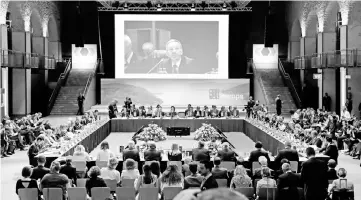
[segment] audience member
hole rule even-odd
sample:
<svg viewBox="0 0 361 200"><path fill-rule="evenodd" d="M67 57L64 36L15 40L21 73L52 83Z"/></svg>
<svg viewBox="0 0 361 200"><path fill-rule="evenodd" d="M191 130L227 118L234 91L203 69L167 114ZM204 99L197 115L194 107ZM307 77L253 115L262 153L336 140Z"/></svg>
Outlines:
<svg viewBox="0 0 361 200"><path fill-rule="evenodd" d="M235 152L229 148L229 144L227 143L223 143L222 146L223 147L222 150L218 150L217 157L218 157L222 160L220 161L235 161L236 159Z"/></svg>
<svg viewBox="0 0 361 200"><path fill-rule="evenodd" d="M268 167L264 167L261 172L262 174L262 179L257 182L256 189L256 193L258 197L259 195L259 189L262 188L275 188L276 186L276 181L274 179L270 178L271 174L270 169Z"/></svg>
<svg viewBox="0 0 361 200"><path fill-rule="evenodd" d="M315 150L311 147L306 148L306 153L308 160L303 163L301 173L301 178L304 185L305 196L306 200L312 200L325 199L327 194L327 187L328 183L327 176L327 167L326 163L321 160L320 160L315 157Z"/></svg>
<svg viewBox="0 0 361 200"><path fill-rule="evenodd" d="M27 188L37 188L38 190L38 185L36 180L30 177L32 172L31 166L24 166L22 170L22 178L17 180L16 185L16 194L18 194L18 190L20 189ZM40 196L40 191L38 191L39 196L39 200L41 199ZM5 192L4 190L3 192Z"/></svg>
<svg viewBox="0 0 361 200"><path fill-rule="evenodd" d="M211 173L212 173L212 176L216 179L228 179L228 173L227 169L223 168L220 167L221 161L222 160L218 157L215 157L213 162L214 164L214 166Z"/></svg>
<svg viewBox="0 0 361 200"><path fill-rule="evenodd" d="M123 180L124 179L136 179L140 176L138 168L136 170L137 164L133 159L128 159L125 161L125 165L126 169L124 170L122 170L121 177L120 177L122 182Z"/></svg>
<svg viewBox="0 0 361 200"><path fill-rule="evenodd" d="M108 163L108 166L101 169L101 177L104 179L116 180L117 184L121 183L120 182L120 174L118 170L116 170L116 168L118 164L118 160L115 158L111 158Z"/></svg>
<svg viewBox="0 0 361 200"><path fill-rule="evenodd" d="M171 149L170 153L169 151L168 154L168 160L171 161L182 161L182 153L179 149L179 148L178 144L174 143L173 142Z"/></svg>
<svg viewBox="0 0 361 200"><path fill-rule="evenodd" d="M160 162L162 159L162 157L161 152L156 149L156 145L155 142L152 141L148 143L149 147L149 150L146 150L144 153L144 157L145 161L156 161Z"/></svg>
<svg viewBox="0 0 361 200"><path fill-rule="evenodd" d="M44 142L44 138L42 137L38 137L33 143L30 147L28 151L29 163L31 165L35 167L37 163L35 157L36 156L37 156L42 147Z"/></svg>
<svg viewBox="0 0 361 200"><path fill-rule="evenodd" d="M85 150L84 146L82 145L77 145L74 152L72 159L74 161L89 161L91 160L89 155Z"/></svg>
<svg viewBox="0 0 361 200"><path fill-rule="evenodd" d="M212 163L211 163L208 161L201 161L198 166L199 170L199 171L204 178L201 184L200 188L202 191L207 190L213 188L218 188L218 184L214 177L213 177L211 172L212 170Z"/></svg>
<svg viewBox="0 0 361 200"><path fill-rule="evenodd" d="M354 190L354 184L346 179L347 172L344 168L340 168L338 171L338 174L339 178L335 180L333 180L332 184L330 184L328 189L329 193L331 193L336 189L343 189Z"/></svg>
<svg viewBox="0 0 361 200"><path fill-rule="evenodd" d="M255 146L256 150L255 150L250 153L250 156L248 160L250 163L257 162L260 156L264 156L267 160L268 164L270 161L270 160L269 156L267 152L263 150L263 146L261 142L256 142Z"/></svg>
<svg viewBox="0 0 361 200"><path fill-rule="evenodd" d="M210 161L210 155L208 150L204 148L204 142L200 141L198 143L198 148L193 149L192 152L192 160L197 161Z"/></svg>
<svg viewBox="0 0 361 200"><path fill-rule="evenodd" d="M161 173L160 170L160 165L158 161L154 161L150 163L151 170L152 174L156 175L159 179Z"/></svg>
<svg viewBox="0 0 361 200"><path fill-rule="evenodd" d="M330 159L332 159L336 161L337 164L338 158L338 150L336 144L334 144L331 137L327 137L326 140L326 146L327 144L326 151L325 150L324 155L326 155L330 157Z"/></svg>
<svg viewBox="0 0 361 200"><path fill-rule="evenodd" d="M132 140L128 142L128 148L124 150L123 155L123 159L124 161L128 159L131 159L137 162L141 161L140 160L139 152L138 151L135 147L135 145L134 140L133 142Z"/></svg>
<svg viewBox="0 0 361 200"><path fill-rule="evenodd" d="M191 174L185 177L184 182L184 189L193 188L200 188L202 182L204 178L204 177L199 174L198 171L198 167L197 163L193 162L189 164L189 169L191 173Z"/></svg>
<svg viewBox="0 0 361 200"><path fill-rule="evenodd" d="M73 181L71 182L76 185L77 181L77 174L76 169L73 165L72 167L72 160L71 158L67 158L66 160L66 164L62 166L61 165L60 173L67 175L68 179Z"/></svg>
<svg viewBox="0 0 361 200"><path fill-rule="evenodd" d="M166 170L166 172L165 170L160 178L160 189L162 194L164 188L167 187L179 187L183 188L184 186L184 181L183 176L178 169L179 168L175 165L170 164Z"/></svg>
<svg viewBox="0 0 361 200"><path fill-rule="evenodd" d="M42 155L39 155L37 159L37 167L36 167L32 170L31 179L39 180L39 179L41 180L45 175L46 174L50 173L50 169L46 168L45 165L46 161L46 157Z"/></svg>
<svg viewBox="0 0 361 200"><path fill-rule="evenodd" d="M110 159L115 157L113 153L109 149L109 143L106 141L105 141L101 143L101 151L98 152L97 156L97 160L100 161L108 161Z"/></svg>
<svg viewBox="0 0 361 200"><path fill-rule="evenodd" d="M298 187L300 184L300 177L299 175L292 172L290 164L286 163L285 162L282 166L282 171L283 169L284 174L280 175L278 179L278 183L277 187L279 192L279 196L280 200L299 199Z"/></svg>
<svg viewBox="0 0 361 200"><path fill-rule="evenodd" d="M60 170L61 166L59 162L55 161L53 161L50 168L50 173L45 175L41 181L39 186L41 191L43 191L44 188L61 188L63 191L63 200L66 200L67 198L67 188L70 187L68 177L65 175L60 173Z"/></svg>
<svg viewBox="0 0 361 200"><path fill-rule="evenodd" d="M159 188L157 176L153 174L152 175L151 169L149 165L143 165L143 174L139 176L139 177L135 182L135 189L137 193L139 192L139 188L147 188L152 187L150 188L156 187L154 188ZM137 194L136 200L138 199L138 195ZM159 196L160 198L160 195Z"/></svg>
<svg viewBox="0 0 361 200"><path fill-rule="evenodd" d="M257 178L261 178L262 176L262 169L264 168L268 168L268 165L267 158L263 156L260 156L258 159L259 164L260 162L261 167L259 168L254 169L253 176Z"/></svg>
<svg viewBox="0 0 361 200"><path fill-rule="evenodd" d="M247 171L246 170L242 165L237 165L234 171L234 175L232 179L231 180L230 186L232 190L233 189L247 187L252 187L252 179L247 175Z"/></svg>
<svg viewBox="0 0 361 200"><path fill-rule="evenodd" d="M328 166L327 177L328 180L333 180L338 179L337 171L335 169L337 165L336 161L332 159L331 158L328 162Z"/></svg>
<svg viewBox="0 0 361 200"><path fill-rule="evenodd" d="M297 151L290 148L292 147L291 142L287 141L286 143L285 141L285 149L279 151L277 156L276 157L274 161L275 162L277 166L282 167L281 160L285 158L286 159L289 161L295 161L299 162L299 156Z"/></svg>
<svg viewBox="0 0 361 200"><path fill-rule="evenodd" d="M189 168L189 165L192 161L193 160L189 158L185 158L184 160L184 164L182 166L182 172L185 177L191 175L191 172Z"/></svg>
<svg viewBox="0 0 361 200"><path fill-rule="evenodd" d="M97 166L92 166L88 172L88 176L90 177L86 180L85 188L86 186L87 193L89 196L90 197L92 196L91 191L92 188L95 187L107 187L106 183L105 182L100 176L101 175L100 168Z"/></svg>

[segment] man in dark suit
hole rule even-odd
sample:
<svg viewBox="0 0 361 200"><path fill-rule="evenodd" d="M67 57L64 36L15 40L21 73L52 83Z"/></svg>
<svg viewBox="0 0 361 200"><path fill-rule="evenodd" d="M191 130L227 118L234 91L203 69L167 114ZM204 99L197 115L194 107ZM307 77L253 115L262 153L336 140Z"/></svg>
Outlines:
<svg viewBox="0 0 361 200"><path fill-rule="evenodd" d="M223 168L220 167L221 161L222 160L218 157L215 157L213 162L214 164L214 166L211 172L213 177L216 179L227 179L228 181L228 173L227 169Z"/></svg>
<svg viewBox="0 0 361 200"><path fill-rule="evenodd" d="M283 174L279 176L277 187L279 192L279 199L282 200L299 199L298 189L297 188L300 184L300 177L299 175L292 172L290 164L286 163L285 162L282 166L282 171L284 172Z"/></svg>
<svg viewBox="0 0 361 200"><path fill-rule="evenodd" d="M287 141L286 143L285 141L285 149L279 151L277 156L276 157L274 161L276 164L276 165L281 167L280 162L281 164L281 160L285 158L286 159L289 161L295 161L299 162L299 156L297 151L290 148L292 147L291 142Z"/></svg>
<svg viewBox="0 0 361 200"><path fill-rule="evenodd" d="M168 58L162 60L160 63L158 68L165 70L167 74L193 74L197 71L195 70L193 64L194 60L190 58L183 55L183 50L182 45L179 40L171 39L166 44L166 54Z"/></svg>
<svg viewBox="0 0 361 200"><path fill-rule="evenodd" d="M303 163L301 173L301 179L304 184L304 186L305 200L321 200L326 198L327 192L328 183L327 176L327 166L325 162L315 157L315 150L311 147L306 148L306 153L308 160Z"/></svg>
<svg viewBox="0 0 361 200"><path fill-rule="evenodd" d="M248 119L251 115L252 110L255 104L255 103L252 96L251 97L250 95L249 100L247 103L246 110L247 114L246 116Z"/></svg>
<svg viewBox="0 0 361 200"><path fill-rule="evenodd" d="M232 106L229 106L228 116L231 117L239 117L239 111L235 105L232 109Z"/></svg>
<svg viewBox="0 0 361 200"><path fill-rule="evenodd" d="M229 148L229 147L228 143L225 143L221 146L223 146L223 149L218 151L217 155L221 160L222 161L235 161L236 159L235 152Z"/></svg>
<svg viewBox="0 0 361 200"><path fill-rule="evenodd" d="M262 143L258 141L255 145L256 150L255 150L250 153L250 155L249 160L248 158L249 163L258 162L258 158L261 156L267 157L266 158L268 163L270 163L270 159L268 153L262 149L263 147Z"/></svg>
<svg viewBox="0 0 361 200"><path fill-rule="evenodd" d="M140 116L139 111L136 107L134 103L130 109L130 114L134 117L139 117Z"/></svg>
<svg viewBox="0 0 361 200"><path fill-rule="evenodd" d="M150 149L144 152L144 157L145 161L159 161L159 163L162 159L161 152L157 150L156 149L156 144L153 141L149 142L148 141L149 148Z"/></svg>
<svg viewBox="0 0 361 200"><path fill-rule="evenodd" d="M199 171L202 176L204 176L204 180L202 182L200 187L201 191L202 191L214 188L218 188L218 184L214 177L213 177L211 172L212 170L212 163L211 163L208 161L201 161L198 166Z"/></svg>
<svg viewBox="0 0 361 200"><path fill-rule="evenodd" d="M210 155L208 150L204 148L204 142L200 141L198 143L198 148L193 149L192 152L192 160L197 161L210 161Z"/></svg>
<svg viewBox="0 0 361 200"><path fill-rule="evenodd" d="M202 111L201 111L199 106L198 105L195 111L194 110L193 116L196 118L202 117Z"/></svg>
<svg viewBox="0 0 361 200"><path fill-rule="evenodd" d="M45 165L46 161L46 157L42 155L40 155L39 157L38 155L37 161L38 165L33 170L30 178L33 179L37 180L39 179L41 180L45 175L46 174L50 173L50 169L46 168Z"/></svg>
<svg viewBox="0 0 361 200"><path fill-rule="evenodd" d="M331 137L327 137L326 140L327 146L325 151L324 154L325 155L329 156L331 160L332 159L335 160L337 164L338 158L338 149L336 145L337 144L334 144Z"/></svg>
<svg viewBox="0 0 361 200"><path fill-rule="evenodd" d="M158 117L159 118L164 116L164 112L162 111L162 107L158 104L154 113L153 118L157 118Z"/></svg>
<svg viewBox="0 0 361 200"><path fill-rule="evenodd" d="M211 117L214 118L218 117L219 113L219 111L217 109L216 105L212 105L212 110L210 112Z"/></svg>
<svg viewBox="0 0 361 200"><path fill-rule="evenodd" d="M193 108L190 103L189 105L188 103L188 106L186 110L185 111L185 116L188 117L192 117L193 115Z"/></svg>
<svg viewBox="0 0 361 200"><path fill-rule="evenodd" d="M128 145L128 149L125 149L123 153L123 161L127 160L128 159L133 159L135 161L139 162L140 160L140 158L139 153L137 149L135 149L135 145L134 141L129 141Z"/></svg>
<svg viewBox="0 0 361 200"><path fill-rule="evenodd" d="M61 165L60 172L61 173L67 175L68 179L71 180L72 180L73 184L76 184L77 180L77 177L76 168L72 166L71 161L72 163L72 159L71 158L67 158L66 160L66 164L62 166Z"/></svg>
<svg viewBox="0 0 361 200"><path fill-rule="evenodd" d="M139 69L139 62L140 60L138 56L132 49L132 42L129 36L128 35L124 35L124 73L139 73L141 69Z"/></svg>
<svg viewBox="0 0 361 200"><path fill-rule="evenodd" d="M337 174L337 170L336 172L335 168L337 165L336 161L332 159L331 158L328 162L328 166L327 177L328 180L335 180L339 178Z"/></svg>

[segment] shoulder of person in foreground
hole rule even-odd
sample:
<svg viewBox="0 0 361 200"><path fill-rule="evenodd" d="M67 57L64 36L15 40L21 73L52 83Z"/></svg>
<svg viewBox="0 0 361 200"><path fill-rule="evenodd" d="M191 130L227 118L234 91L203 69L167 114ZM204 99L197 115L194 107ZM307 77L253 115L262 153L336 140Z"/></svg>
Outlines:
<svg viewBox="0 0 361 200"><path fill-rule="evenodd" d="M199 189L190 189L184 190L177 195L174 199L175 200L249 200L245 196L237 192L233 191L228 188L218 188L216 189L212 189L202 192L201 193Z"/></svg>

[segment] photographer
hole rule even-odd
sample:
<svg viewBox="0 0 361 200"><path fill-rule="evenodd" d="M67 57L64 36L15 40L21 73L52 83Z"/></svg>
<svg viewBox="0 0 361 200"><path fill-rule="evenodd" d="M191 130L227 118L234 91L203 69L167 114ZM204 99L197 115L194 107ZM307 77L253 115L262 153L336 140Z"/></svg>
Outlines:
<svg viewBox="0 0 361 200"><path fill-rule="evenodd" d="M130 97L126 97L126 101L124 101L125 106L126 110L126 116L129 117L132 103L132 101Z"/></svg>

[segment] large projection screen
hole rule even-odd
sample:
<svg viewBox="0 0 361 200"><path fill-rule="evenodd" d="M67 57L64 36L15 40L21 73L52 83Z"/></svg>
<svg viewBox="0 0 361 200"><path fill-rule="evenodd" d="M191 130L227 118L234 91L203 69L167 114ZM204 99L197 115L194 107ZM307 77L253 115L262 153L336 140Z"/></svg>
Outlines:
<svg viewBox="0 0 361 200"><path fill-rule="evenodd" d="M133 103L138 106L156 106L158 103L164 107L176 106L174 107L186 107L186 105L191 104L194 106L214 105L221 106L235 106L244 107L247 103L249 96L249 79L215 79L211 80L199 79L188 80L184 79L180 79L176 80L172 79L164 79L160 80L154 79L101 79L101 103L105 105L116 99L122 103L126 96L131 98Z"/></svg>
<svg viewBox="0 0 361 200"><path fill-rule="evenodd" d="M228 79L228 47L229 15L127 15L119 14L115 16L115 78L135 78L194 79Z"/></svg>

